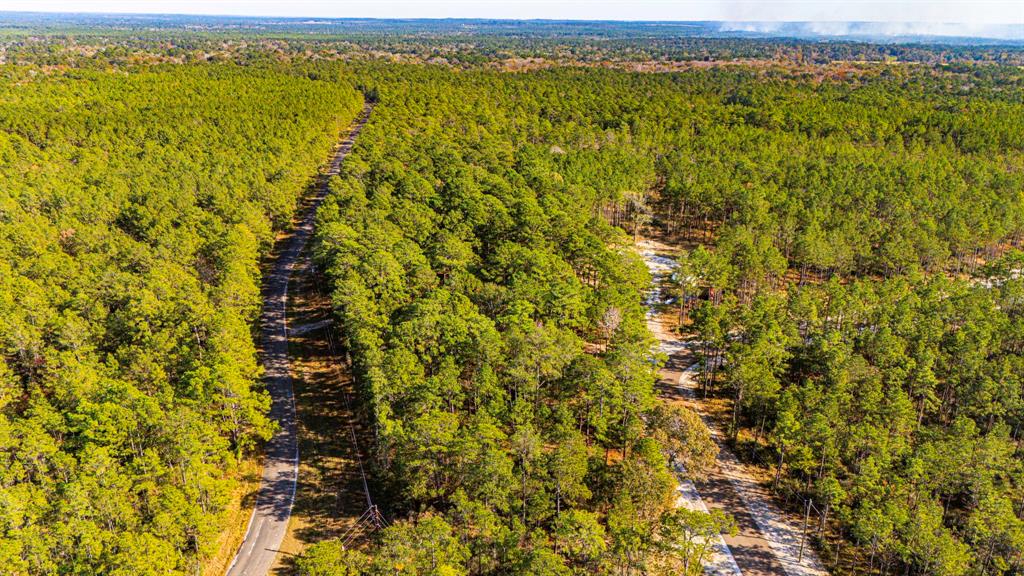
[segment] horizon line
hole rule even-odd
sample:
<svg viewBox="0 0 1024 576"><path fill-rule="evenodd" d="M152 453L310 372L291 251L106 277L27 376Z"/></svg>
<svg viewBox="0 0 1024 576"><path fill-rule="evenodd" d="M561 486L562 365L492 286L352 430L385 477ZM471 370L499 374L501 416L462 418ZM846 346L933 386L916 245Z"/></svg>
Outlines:
<svg viewBox="0 0 1024 576"><path fill-rule="evenodd" d="M179 12L105 11L56 10L14 10L0 9L0 15L9 14L107 16L183 16L224 18L228 17L248 19L275 18L294 20L320 19L325 20L428 21L450 21L455 20L482 21L539 22L655 23L739 23L762 24L808 24L821 23L854 24L880 24L895 25L904 24L949 25L980 28L985 27L1005 27L1024 26L1024 18L1019 22L968 22L949 20L894 20L832 19L782 20L749 19L745 18L680 20L676 19L604 19L582 18L520 18L497 16L424 16L402 17L301 15Z"/></svg>

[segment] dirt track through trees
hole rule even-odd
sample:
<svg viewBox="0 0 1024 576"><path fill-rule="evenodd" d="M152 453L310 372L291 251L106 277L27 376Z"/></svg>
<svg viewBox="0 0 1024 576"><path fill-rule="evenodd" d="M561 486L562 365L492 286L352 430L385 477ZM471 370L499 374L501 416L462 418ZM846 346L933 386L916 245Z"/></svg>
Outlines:
<svg viewBox="0 0 1024 576"><path fill-rule="evenodd" d="M651 314L647 324L669 358L658 382L659 395L667 401L681 404L696 411L708 426L719 449L716 468L709 473L707 480L694 484L699 498L710 509L718 509L733 515L740 527L737 536L724 536L724 540L741 573L747 576L822 576L828 574L808 543L800 554L801 527L796 525L773 504L769 491L733 455L713 421L697 399L694 372L697 365L687 342L679 339L665 315ZM638 249L658 283L658 276L671 272L671 259L678 251L669 246L645 239L638 243ZM716 566L705 566L708 574L729 574Z"/></svg>

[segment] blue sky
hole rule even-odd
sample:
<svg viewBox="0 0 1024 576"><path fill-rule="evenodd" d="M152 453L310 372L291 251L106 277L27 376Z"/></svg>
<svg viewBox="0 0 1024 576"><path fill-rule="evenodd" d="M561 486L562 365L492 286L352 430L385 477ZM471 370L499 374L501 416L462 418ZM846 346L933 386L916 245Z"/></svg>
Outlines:
<svg viewBox="0 0 1024 576"><path fill-rule="evenodd" d="M266 0L0 0L0 10L39 11L219 14L266 16L332 17L515 18L645 20L802 21L946 22L972 25L1024 23L1024 0L617 0Z"/></svg>

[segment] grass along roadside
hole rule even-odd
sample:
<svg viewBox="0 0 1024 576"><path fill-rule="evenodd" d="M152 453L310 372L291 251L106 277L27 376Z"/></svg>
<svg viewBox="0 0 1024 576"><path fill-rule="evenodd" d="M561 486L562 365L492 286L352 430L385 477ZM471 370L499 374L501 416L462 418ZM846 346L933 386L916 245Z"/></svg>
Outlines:
<svg viewBox="0 0 1024 576"><path fill-rule="evenodd" d="M261 454L253 454L240 460L235 476L237 484L230 497L229 503L224 513L223 527L216 541L216 553L202 562L200 576L221 576L225 574L244 538L260 484L263 463Z"/></svg>
<svg viewBox="0 0 1024 576"><path fill-rule="evenodd" d="M334 356L329 348L325 322L331 319L330 300L317 290L317 277L307 257L299 262L293 273L289 291L288 316L290 356L298 422L300 465L295 502L287 531L271 574L285 575L293 573L294 560L308 546L321 540L343 537L356 523L366 506L356 453L347 430L347 422L355 416L348 411L344 399L345 391L351 392L352 380L343 359Z"/></svg>

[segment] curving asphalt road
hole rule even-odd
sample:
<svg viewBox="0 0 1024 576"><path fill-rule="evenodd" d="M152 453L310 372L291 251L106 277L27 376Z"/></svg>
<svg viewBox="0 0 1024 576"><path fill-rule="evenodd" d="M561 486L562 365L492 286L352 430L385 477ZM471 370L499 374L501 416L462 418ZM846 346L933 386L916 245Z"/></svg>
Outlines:
<svg viewBox="0 0 1024 576"><path fill-rule="evenodd" d="M264 576L274 563L280 545L286 532L293 504L297 482L299 457L295 410L290 371L286 317L288 283L293 268L313 231L316 210L326 195L330 177L339 173L341 164L370 115L373 105L368 101L354 122L349 134L336 149L328 170L320 179L313 194L305 200L301 209L301 218L289 235L278 242L278 252L271 269L265 277L263 293L264 303L261 319L262 357L265 384L272 397L271 418L279 424L279 428L266 447L263 476L252 515L243 541L227 572L227 576Z"/></svg>

